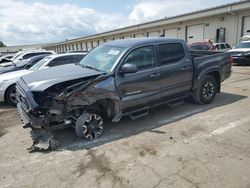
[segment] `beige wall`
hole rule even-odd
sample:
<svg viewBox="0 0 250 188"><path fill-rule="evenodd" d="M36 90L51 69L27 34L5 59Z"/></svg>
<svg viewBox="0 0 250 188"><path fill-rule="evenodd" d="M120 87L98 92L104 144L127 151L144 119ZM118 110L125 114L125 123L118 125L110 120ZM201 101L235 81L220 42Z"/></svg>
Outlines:
<svg viewBox="0 0 250 188"><path fill-rule="evenodd" d="M226 42L233 46L238 42L241 36L242 32L242 17L246 16L250 16L250 11L242 11L238 13L226 13L215 16L204 17L202 18L189 21L182 21L174 23L167 24L161 21L162 25L155 26L156 24L152 22L152 27L147 26L147 27L143 28L143 25L140 27L144 29L135 29L132 31L126 28L119 33L112 35L112 32L107 32L103 38L103 33L101 37L97 36L99 35L93 36L91 40L82 39L77 42L78 43L74 42L66 44L61 44L66 46L67 51L73 50L71 45L74 44L74 49L80 48L80 43L82 43L82 50L90 50L94 47L106 41L116 40L124 38L138 37L155 36L159 36L163 34L164 30L171 29L177 29L177 37L181 39L186 40L186 28L193 25L202 24L204 25L204 39L210 39L215 41L216 35L216 29L222 28L226 28ZM58 47L62 45L51 47L48 49L53 50L60 51L60 49L55 47ZM68 48L70 44L70 49Z"/></svg>

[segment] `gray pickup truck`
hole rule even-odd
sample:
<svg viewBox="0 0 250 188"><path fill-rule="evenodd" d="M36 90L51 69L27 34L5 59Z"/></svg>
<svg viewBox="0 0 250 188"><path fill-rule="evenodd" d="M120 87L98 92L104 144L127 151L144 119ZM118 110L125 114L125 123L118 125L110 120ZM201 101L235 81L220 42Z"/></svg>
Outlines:
<svg viewBox="0 0 250 188"><path fill-rule="evenodd" d="M171 105L180 103L185 97L192 96L195 102L201 104L207 104L212 102L215 97L216 93L220 92L222 82L230 76L231 72L231 61L230 54L226 53L210 52L190 51L184 41L179 39L155 38L140 38L108 42L97 47L87 54L85 58L79 63L60 66L35 72L24 76L17 83L17 97L19 101L17 106L19 114L25 128L29 127L32 129L33 143L31 150L39 148L48 149L55 149L58 145L58 141L55 140L52 133L54 129L70 126L74 127L77 136L91 140L99 137L103 133L104 117L111 118L113 122L117 122L124 116L129 116L133 119L140 117L148 113L149 108L162 104L167 104Z"/></svg>

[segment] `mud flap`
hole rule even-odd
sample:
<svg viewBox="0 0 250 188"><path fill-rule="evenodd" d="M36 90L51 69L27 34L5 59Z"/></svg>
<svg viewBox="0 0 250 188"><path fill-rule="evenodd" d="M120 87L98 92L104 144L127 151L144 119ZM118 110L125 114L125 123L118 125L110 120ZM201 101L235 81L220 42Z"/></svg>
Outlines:
<svg viewBox="0 0 250 188"><path fill-rule="evenodd" d="M59 149L60 145L59 141L55 140L52 132L48 130L32 128L32 130L30 131L33 142L32 146L30 148L26 148L31 152L38 151L47 151Z"/></svg>

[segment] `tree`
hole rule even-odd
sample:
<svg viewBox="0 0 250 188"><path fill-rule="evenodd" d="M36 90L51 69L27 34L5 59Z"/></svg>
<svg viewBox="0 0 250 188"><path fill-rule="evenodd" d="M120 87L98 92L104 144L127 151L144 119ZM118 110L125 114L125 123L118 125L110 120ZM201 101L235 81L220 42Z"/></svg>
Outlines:
<svg viewBox="0 0 250 188"><path fill-rule="evenodd" d="M6 47L6 46L1 40L0 43L0 47Z"/></svg>

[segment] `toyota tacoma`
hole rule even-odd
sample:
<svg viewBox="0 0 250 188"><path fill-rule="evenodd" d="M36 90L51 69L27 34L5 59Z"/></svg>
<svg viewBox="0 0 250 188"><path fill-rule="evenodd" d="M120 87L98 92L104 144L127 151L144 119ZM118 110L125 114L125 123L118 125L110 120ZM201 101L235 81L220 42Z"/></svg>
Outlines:
<svg viewBox="0 0 250 188"><path fill-rule="evenodd" d="M231 75L231 63L230 54L217 52L191 51L188 48L186 42L180 39L171 39L160 37L158 38L144 38L121 40L108 42L100 45L87 54L80 63L60 66L42 70L21 77L16 84L18 103L17 108L24 128L31 128L33 143L30 149L55 149L59 143L53 136L53 130L71 126L74 128L77 136L90 140L98 138L102 134L104 127L104 119L111 118L113 122L117 122L124 116L129 116L133 119L140 117L147 114L150 108L162 104L167 104L172 105L181 101L188 96L192 96L195 102L201 104L207 104L212 102L216 95L221 89L221 83Z"/></svg>

